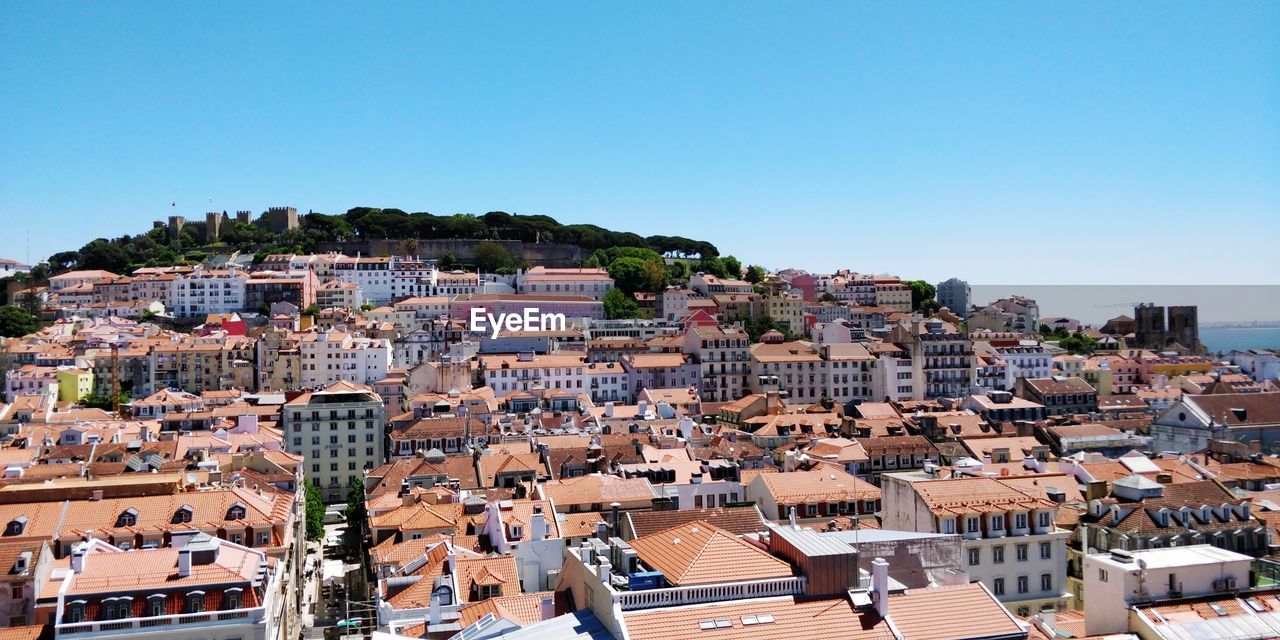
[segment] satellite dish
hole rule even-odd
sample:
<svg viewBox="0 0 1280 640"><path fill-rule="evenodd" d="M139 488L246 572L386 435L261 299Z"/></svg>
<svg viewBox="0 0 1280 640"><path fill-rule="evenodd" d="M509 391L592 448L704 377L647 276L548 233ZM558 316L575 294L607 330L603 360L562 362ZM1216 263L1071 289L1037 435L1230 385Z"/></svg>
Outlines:
<svg viewBox="0 0 1280 640"><path fill-rule="evenodd" d="M194 473L187 473L186 480L188 484L196 484L197 478Z"/></svg>

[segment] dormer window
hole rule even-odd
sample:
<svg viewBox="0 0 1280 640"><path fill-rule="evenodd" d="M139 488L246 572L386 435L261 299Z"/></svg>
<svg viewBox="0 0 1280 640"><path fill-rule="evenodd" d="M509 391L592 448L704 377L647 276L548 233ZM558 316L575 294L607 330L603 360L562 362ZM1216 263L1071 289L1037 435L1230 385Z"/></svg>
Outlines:
<svg viewBox="0 0 1280 640"><path fill-rule="evenodd" d="M19 516L7 524L4 535L7 536L15 536L22 535L25 530L28 520L25 516Z"/></svg>
<svg viewBox="0 0 1280 640"><path fill-rule="evenodd" d="M146 612L147 617L157 617L165 615L165 607L167 598L165 594L154 594L147 597Z"/></svg>
<svg viewBox="0 0 1280 640"><path fill-rule="evenodd" d="M128 597L119 597L117 598L110 598L102 600L100 619L105 620L117 620L132 617L132 598Z"/></svg>
<svg viewBox="0 0 1280 640"><path fill-rule="evenodd" d="M65 623L79 623L85 620L86 601L82 600L76 600L67 604L63 618Z"/></svg>
<svg viewBox="0 0 1280 640"><path fill-rule="evenodd" d="M185 613L200 613L205 611L205 593L202 591L194 591L187 594L186 601Z"/></svg>
<svg viewBox="0 0 1280 640"><path fill-rule="evenodd" d="M190 523L193 518L193 508L188 505L183 505L177 510L175 512L172 519L172 523L176 524L181 523Z"/></svg>
<svg viewBox="0 0 1280 640"><path fill-rule="evenodd" d="M137 522L137 511L132 508L128 508L118 515L115 527L129 527L136 526Z"/></svg>
<svg viewBox="0 0 1280 640"><path fill-rule="evenodd" d="M518 524L513 524L509 526L510 532L510 536L512 540L520 540L523 536L523 526Z"/></svg>
<svg viewBox="0 0 1280 640"><path fill-rule="evenodd" d="M246 507L240 503L234 503L228 510L226 514L226 520L243 520L246 516Z"/></svg>
<svg viewBox="0 0 1280 640"><path fill-rule="evenodd" d="M242 607L243 597L243 590L239 588L232 588L225 591L224 605L224 609L229 610L239 609Z"/></svg>

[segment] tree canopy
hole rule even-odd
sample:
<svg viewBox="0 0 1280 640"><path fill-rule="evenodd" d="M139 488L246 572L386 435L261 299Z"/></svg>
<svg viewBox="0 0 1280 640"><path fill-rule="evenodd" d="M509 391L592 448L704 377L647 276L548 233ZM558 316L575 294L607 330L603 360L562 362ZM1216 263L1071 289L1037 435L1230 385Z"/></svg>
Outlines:
<svg viewBox="0 0 1280 640"><path fill-rule="evenodd" d="M0 307L0 336L7 337L21 337L37 331L39 327L39 322L32 314L22 307L10 305Z"/></svg>

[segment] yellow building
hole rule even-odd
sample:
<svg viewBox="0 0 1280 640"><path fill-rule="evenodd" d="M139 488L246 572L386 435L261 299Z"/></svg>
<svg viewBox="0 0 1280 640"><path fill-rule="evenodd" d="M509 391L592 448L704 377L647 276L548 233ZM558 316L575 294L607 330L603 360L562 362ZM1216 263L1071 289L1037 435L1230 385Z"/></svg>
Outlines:
<svg viewBox="0 0 1280 640"><path fill-rule="evenodd" d="M804 299L798 296L776 296L766 298L767 314L778 324L786 327L794 335L800 335L803 331L803 315Z"/></svg>
<svg viewBox="0 0 1280 640"><path fill-rule="evenodd" d="M60 367L57 372L56 377L58 385L58 395L59 401L76 402L93 392L93 382L94 378L92 370L67 367Z"/></svg>

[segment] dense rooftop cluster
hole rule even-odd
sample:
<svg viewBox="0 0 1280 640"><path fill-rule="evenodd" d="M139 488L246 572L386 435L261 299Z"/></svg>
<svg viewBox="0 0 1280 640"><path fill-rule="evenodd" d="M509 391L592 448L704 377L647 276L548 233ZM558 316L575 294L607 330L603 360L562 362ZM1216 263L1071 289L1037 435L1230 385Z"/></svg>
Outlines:
<svg viewBox="0 0 1280 640"><path fill-rule="evenodd" d="M316 504L348 504L359 565L352 600L370 602L358 625L414 638L760 638L849 636L873 638L1225 637L1197 632L1230 627L1240 638L1273 637L1280 521L1280 393L1276 351L1237 351L1220 358L1205 356L1187 308L1170 307L1168 328L1147 304L1098 328L1067 318L1041 318L1035 300L1016 296L976 306L958 279L927 288L892 276L788 270L720 275L695 270L677 285L625 292L637 318L611 318L620 285L604 266L532 267L507 274L451 269L416 255L277 254L246 265L233 260L192 266L66 271L34 291L44 325L0 343L6 369L0 415L0 562L10 577L0 637L194 637L211 630L244 638L295 637L309 613ZM475 314L565 318L564 326L476 328Z"/></svg>

